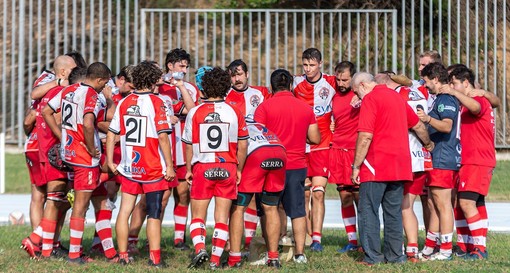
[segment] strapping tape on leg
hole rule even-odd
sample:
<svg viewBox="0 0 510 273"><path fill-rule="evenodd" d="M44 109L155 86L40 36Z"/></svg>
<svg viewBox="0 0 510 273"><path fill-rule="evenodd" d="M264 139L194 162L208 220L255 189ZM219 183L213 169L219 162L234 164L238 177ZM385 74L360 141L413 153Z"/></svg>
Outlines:
<svg viewBox="0 0 510 273"><path fill-rule="evenodd" d="M62 191L57 191L55 192L48 192L47 195L47 200L50 200L56 202L60 202L65 203L69 202L67 198L67 196L66 192Z"/></svg>
<svg viewBox="0 0 510 273"><path fill-rule="evenodd" d="M325 192L325 188L322 186L312 186L311 189L312 192L317 192L322 191L320 192Z"/></svg>

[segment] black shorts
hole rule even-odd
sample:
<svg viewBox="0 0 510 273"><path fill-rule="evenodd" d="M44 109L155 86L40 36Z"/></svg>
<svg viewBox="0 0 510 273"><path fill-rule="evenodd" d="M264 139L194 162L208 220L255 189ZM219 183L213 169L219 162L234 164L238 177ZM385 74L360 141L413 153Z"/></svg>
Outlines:
<svg viewBox="0 0 510 273"><path fill-rule="evenodd" d="M302 169L288 170L286 172L285 187L282 194L281 202L288 217L292 219L298 218L306 216L305 205L304 183L307 175L307 167Z"/></svg>

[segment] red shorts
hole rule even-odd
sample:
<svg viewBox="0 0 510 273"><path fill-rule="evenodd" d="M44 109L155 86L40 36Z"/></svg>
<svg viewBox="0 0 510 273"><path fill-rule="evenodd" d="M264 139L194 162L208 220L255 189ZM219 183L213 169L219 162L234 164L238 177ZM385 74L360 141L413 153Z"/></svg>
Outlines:
<svg viewBox="0 0 510 273"><path fill-rule="evenodd" d="M475 192L484 196L488 194L491 181L494 169L494 167L481 166L477 165L462 165L459 172L459 179L458 192L465 192L469 191L471 192Z"/></svg>
<svg viewBox="0 0 510 273"><path fill-rule="evenodd" d="M241 177L241 181L238 187L238 192L248 193L275 192L279 192L283 190L285 184L286 164L287 158L285 149L280 146L267 146L258 148L247 157L245 166Z"/></svg>
<svg viewBox="0 0 510 273"><path fill-rule="evenodd" d="M404 183L404 195L409 193L415 195L422 195L424 190L424 187L428 177L428 173L426 172L416 172L414 173L413 174L413 181Z"/></svg>
<svg viewBox="0 0 510 273"><path fill-rule="evenodd" d="M177 175L173 180L169 181L166 182L168 182L167 186L170 190L170 188L174 188L178 186L179 185L179 181L177 177Z"/></svg>
<svg viewBox="0 0 510 273"><path fill-rule="evenodd" d="M91 192L96 189L99 183L100 169L99 167L85 168L86 167L73 166L74 172L74 191L89 191Z"/></svg>
<svg viewBox="0 0 510 273"><path fill-rule="evenodd" d="M40 152L37 151L33 152L26 152L25 154L27 166L28 167L31 184L33 184L39 187L42 186L46 185L46 180L44 177L44 173L42 172L41 165L39 159L39 153Z"/></svg>
<svg viewBox="0 0 510 273"><path fill-rule="evenodd" d="M434 169L428 172L430 177L429 178L426 182L427 187L436 187L448 189L452 189L456 187L458 180L458 171L450 170L438 169Z"/></svg>
<svg viewBox="0 0 510 273"><path fill-rule="evenodd" d="M233 163L196 163L193 167L193 180L190 192L190 199L210 199L213 197L220 197L233 200L237 198L237 187L236 182L237 172L237 164Z"/></svg>
<svg viewBox="0 0 510 273"><path fill-rule="evenodd" d="M168 182L164 179L159 180L161 181L150 183L143 183L132 181L121 175L118 175L121 186L121 192L130 194L135 195L142 194L159 191L164 191L168 190Z"/></svg>
<svg viewBox="0 0 510 273"><path fill-rule="evenodd" d="M334 184L351 186L354 185L351 180L352 170L352 166L354 159L355 149L347 149L331 148L329 154L329 169L330 175L327 182Z"/></svg>
<svg viewBox="0 0 510 273"><path fill-rule="evenodd" d="M107 184L105 183L100 183L92 193L92 196L106 196L108 195Z"/></svg>
<svg viewBox="0 0 510 273"><path fill-rule="evenodd" d="M329 154L330 148L311 152L306 154L307 168L307 177L313 177L317 176L328 177L329 175L329 168L328 170L329 165L328 160L329 162Z"/></svg>
<svg viewBox="0 0 510 273"><path fill-rule="evenodd" d="M117 184L120 184L117 179L115 175L111 175L110 173L101 173L100 178L100 182L102 183L108 181L116 181ZM115 164L119 164L121 160L121 152L120 145L115 145L114 148L113 161ZM101 166L105 164L106 162L106 153L102 153L100 161ZM103 146L103 148L106 152L106 146Z"/></svg>
<svg viewBox="0 0 510 273"><path fill-rule="evenodd" d="M42 172L43 171L46 183L57 180L66 181L68 180L68 176L67 172L64 172L59 170L54 167L48 162L42 162L40 163L41 167Z"/></svg>
<svg viewBox="0 0 510 273"><path fill-rule="evenodd" d="M186 167L185 165L181 166L177 166L176 171L176 175L177 179L181 181L185 180L185 176L187 172Z"/></svg>

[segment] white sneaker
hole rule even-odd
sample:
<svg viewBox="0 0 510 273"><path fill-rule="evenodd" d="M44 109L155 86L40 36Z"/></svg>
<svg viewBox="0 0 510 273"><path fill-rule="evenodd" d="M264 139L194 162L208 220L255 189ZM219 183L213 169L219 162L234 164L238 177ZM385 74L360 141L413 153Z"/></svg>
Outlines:
<svg viewBox="0 0 510 273"><path fill-rule="evenodd" d="M249 264L253 266L266 265L268 260L267 252L266 252L262 254L261 253L260 259L256 261L249 263Z"/></svg>
<svg viewBox="0 0 510 273"><path fill-rule="evenodd" d="M294 255L293 261L298 264L305 264L307 263L307 259L304 253L301 255L299 255L297 259L295 257Z"/></svg>
<svg viewBox="0 0 510 273"><path fill-rule="evenodd" d="M452 255L446 255L440 252L436 253L434 253L434 254L430 256L428 260L431 261L447 261L452 260Z"/></svg>

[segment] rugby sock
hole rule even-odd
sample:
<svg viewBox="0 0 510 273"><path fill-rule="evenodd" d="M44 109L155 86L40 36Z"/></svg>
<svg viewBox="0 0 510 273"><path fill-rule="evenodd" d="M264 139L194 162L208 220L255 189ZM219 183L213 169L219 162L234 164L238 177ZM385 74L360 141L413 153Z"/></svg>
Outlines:
<svg viewBox="0 0 510 273"><path fill-rule="evenodd" d="M268 258L268 260L277 260L279 259L279 255L278 251L269 251L267 252Z"/></svg>
<svg viewBox="0 0 510 273"><path fill-rule="evenodd" d="M481 251L485 251L485 243L484 230L486 226L486 221L483 220L480 214L477 214L474 216L466 219L467 222L472 236L473 238L473 248L477 248Z"/></svg>
<svg viewBox="0 0 510 273"><path fill-rule="evenodd" d="M174 241L174 245L184 241L185 235L187 218L188 214L188 206L184 206L176 205L174 208L174 220L175 224Z"/></svg>
<svg viewBox="0 0 510 273"><path fill-rule="evenodd" d="M228 263L229 267L234 267L236 264L241 262L241 252L229 252L229 254Z"/></svg>
<svg viewBox="0 0 510 273"><path fill-rule="evenodd" d="M81 255L81 246L84 228L85 219L83 218L71 217L70 222L70 237L69 258L72 259L79 258Z"/></svg>
<svg viewBox="0 0 510 273"><path fill-rule="evenodd" d="M156 265L160 263L161 257L161 250L159 249L155 250L150 250L150 260Z"/></svg>
<svg viewBox="0 0 510 273"><path fill-rule="evenodd" d="M119 258L126 261L129 259L129 255L128 252L119 252Z"/></svg>
<svg viewBox="0 0 510 273"><path fill-rule="evenodd" d="M458 207L454 208L454 213L456 230L457 234L457 245L462 251L467 252L469 248L468 246L469 238L469 228L466 221L464 214L459 205Z"/></svg>
<svg viewBox="0 0 510 273"><path fill-rule="evenodd" d="M247 208L247 209L244 214L244 225L245 241L244 248L248 250L252 239L255 235L256 233L257 225L259 218L257 215L257 211L250 208Z"/></svg>
<svg viewBox="0 0 510 273"><path fill-rule="evenodd" d="M197 254L201 249L205 249L205 245L206 231L204 220L197 218L193 219L192 220L190 226L190 235L192 239L195 249L195 254Z"/></svg>
<svg viewBox="0 0 510 273"><path fill-rule="evenodd" d="M321 242L321 238L322 236L320 232L313 232L312 235L312 241L320 244Z"/></svg>
<svg viewBox="0 0 510 273"><path fill-rule="evenodd" d="M422 253L425 255L431 255L433 252L436 245L436 240L439 236L439 233L430 231L428 231L427 234L424 249L423 247Z"/></svg>
<svg viewBox="0 0 510 273"><path fill-rule="evenodd" d="M49 219L43 219L44 221L42 237L42 253L41 251L42 256L46 257L50 257L51 253L53 249L53 241L55 233L57 222L58 221L47 220Z"/></svg>
<svg viewBox="0 0 510 273"><path fill-rule="evenodd" d="M408 243L407 247L406 248L406 253L407 257L416 257L418 253L418 243Z"/></svg>
<svg viewBox="0 0 510 273"><path fill-rule="evenodd" d="M138 243L138 235L129 235L128 240L128 244L134 244L136 246Z"/></svg>
<svg viewBox="0 0 510 273"><path fill-rule="evenodd" d="M96 225L95 223L97 233L101 241L101 244L103 248L106 258L110 258L114 257L117 253L115 249L112 237L112 233L111 222L110 220L112 216L112 210L100 210L97 215L96 220Z"/></svg>
<svg viewBox="0 0 510 273"><path fill-rule="evenodd" d="M43 226L47 226L46 219L42 218L44 219L41 219L39 226L38 225L29 236L29 238L32 242L32 243L36 245L40 245L42 241L43 231Z"/></svg>
<svg viewBox="0 0 510 273"><path fill-rule="evenodd" d="M486 243L488 228L488 216L487 211L485 205L483 205L477 207L479 213L482 220L483 228L483 243L485 249L486 247Z"/></svg>
<svg viewBox="0 0 510 273"><path fill-rule="evenodd" d="M352 205L350 206L341 208L342 217L347 235L348 237L349 243L356 246L358 245L356 231L357 233L356 226L356 212L355 207L356 206Z"/></svg>
<svg viewBox="0 0 510 273"><path fill-rule="evenodd" d="M445 256L450 256L452 253L452 241L453 233L450 233L446 234L441 234L441 240L440 253L444 255Z"/></svg>
<svg viewBox="0 0 510 273"><path fill-rule="evenodd" d="M212 239L212 243L211 260L210 258L211 263L216 263L214 264L219 265L221 256L223 252L226 243L228 239L228 225L224 223L216 223L215 226L213 235Z"/></svg>

